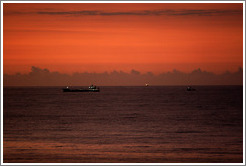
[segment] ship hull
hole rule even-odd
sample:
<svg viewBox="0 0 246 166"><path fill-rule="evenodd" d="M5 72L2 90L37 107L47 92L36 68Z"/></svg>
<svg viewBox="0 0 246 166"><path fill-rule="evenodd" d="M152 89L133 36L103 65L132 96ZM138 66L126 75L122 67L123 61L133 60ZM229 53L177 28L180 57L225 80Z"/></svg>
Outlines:
<svg viewBox="0 0 246 166"><path fill-rule="evenodd" d="M63 89L63 92L98 92L101 90L97 89Z"/></svg>

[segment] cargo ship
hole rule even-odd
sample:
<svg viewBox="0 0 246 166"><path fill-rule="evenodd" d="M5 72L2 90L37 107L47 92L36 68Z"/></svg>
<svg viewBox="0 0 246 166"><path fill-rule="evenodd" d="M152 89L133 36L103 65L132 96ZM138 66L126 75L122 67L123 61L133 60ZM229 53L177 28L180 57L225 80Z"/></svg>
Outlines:
<svg viewBox="0 0 246 166"><path fill-rule="evenodd" d="M99 87L97 87L93 85L91 85L91 87L90 85L88 89L71 89L68 87L63 89L63 92L100 92L100 91Z"/></svg>

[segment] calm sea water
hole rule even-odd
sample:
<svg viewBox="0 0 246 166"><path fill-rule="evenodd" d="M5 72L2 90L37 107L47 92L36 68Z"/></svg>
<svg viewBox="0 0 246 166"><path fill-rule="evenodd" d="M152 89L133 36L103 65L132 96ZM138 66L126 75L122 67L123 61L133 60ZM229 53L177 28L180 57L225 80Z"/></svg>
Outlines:
<svg viewBox="0 0 246 166"><path fill-rule="evenodd" d="M101 87L101 92L97 93L63 93L60 87L5 87L3 102L3 161L7 163L41 163L106 163L140 163L213 163L243 162L243 86L196 86L197 91L188 92L185 87L180 86L174 87L153 87Z"/></svg>

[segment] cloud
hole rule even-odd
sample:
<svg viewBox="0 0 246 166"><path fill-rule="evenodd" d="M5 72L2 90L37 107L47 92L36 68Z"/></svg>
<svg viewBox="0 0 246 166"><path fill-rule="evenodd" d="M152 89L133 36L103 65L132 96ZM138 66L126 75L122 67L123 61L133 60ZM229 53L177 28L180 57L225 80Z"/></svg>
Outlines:
<svg viewBox="0 0 246 166"><path fill-rule="evenodd" d="M140 72L133 69L131 70L131 74L138 75L140 74Z"/></svg>
<svg viewBox="0 0 246 166"><path fill-rule="evenodd" d="M36 12L36 14L47 15L100 15L101 12L99 11L75 11L59 12L46 11L42 12L44 11L38 11L40 12Z"/></svg>
<svg viewBox="0 0 246 166"><path fill-rule="evenodd" d="M28 12L21 12L17 11L9 12L4 12L4 15L14 15L27 14L48 15L56 15L77 16L164 16L162 15L169 16L213 16L234 15L241 15L243 14L243 10L220 10L216 9L202 10L192 10L188 9L176 10L167 10L161 9L159 10L148 10L128 11L122 11L114 12L110 11L90 10L70 11L46 11Z"/></svg>
<svg viewBox="0 0 246 166"><path fill-rule="evenodd" d="M138 85L143 86L147 83L151 85L243 85L243 69L239 68L237 72L232 73L228 71L222 74L215 74L211 72L204 71L200 69L196 69L189 73L185 73L180 71L175 70L157 75L150 72L141 74L139 71L133 69L130 73L127 73L122 71L118 71L99 73L75 73L71 75L57 72L52 72L47 69L43 69L33 66L29 74L22 74L18 73L13 75L4 74L3 78L4 86L87 86L91 84L95 84L101 86L109 85L110 86L134 86Z"/></svg>

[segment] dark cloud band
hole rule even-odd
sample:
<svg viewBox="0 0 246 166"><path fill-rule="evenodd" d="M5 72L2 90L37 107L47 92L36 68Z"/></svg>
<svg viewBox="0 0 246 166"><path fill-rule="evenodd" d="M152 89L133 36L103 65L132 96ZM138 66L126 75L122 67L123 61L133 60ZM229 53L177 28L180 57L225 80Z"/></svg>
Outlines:
<svg viewBox="0 0 246 166"><path fill-rule="evenodd" d="M74 11L48 11L28 12L19 12L3 13L6 15L12 15L29 14L48 15L58 15L77 16L159 16L163 15L170 16L193 16L191 15L200 16L214 16L233 15L238 15L243 14L243 10L194 10L189 10L185 9L183 10L151 10L135 11L131 11L123 12L125 11L115 12L111 12L95 10L89 11L90 10Z"/></svg>
<svg viewBox="0 0 246 166"><path fill-rule="evenodd" d="M189 73L185 73L180 71L174 70L170 72L163 73L156 75L150 72L146 73L141 73L138 71L133 69L130 73L127 73L122 71L118 71L99 73L86 73L88 72L80 73L75 73L71 75L65 74L58 72L52 72L47 69L42 69L38 67L33 66L30 73L26 74L22 74L18 73L14 75L10 75L6 74L3 75L4 86L62 86L67 85L68 82L73 85L88 85L92 83L97 83L97 85L126 86L141 85L145 85L146 80L153 85L186 85L191 83L198 85L243 85L243 69L239 67L238 71L232 73L230 72L226 72L222 74L217 74L210 72L204 71L199 68Z"/></svg>

